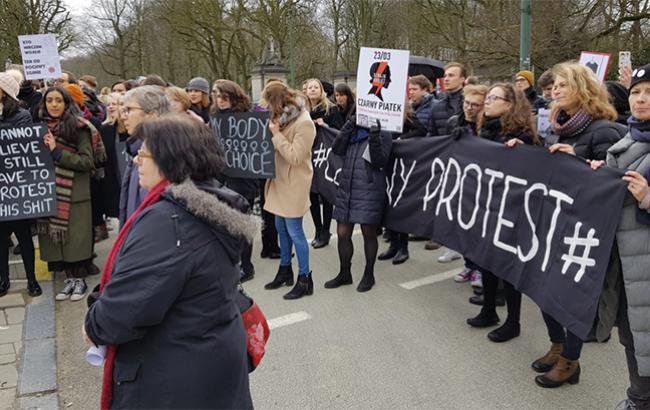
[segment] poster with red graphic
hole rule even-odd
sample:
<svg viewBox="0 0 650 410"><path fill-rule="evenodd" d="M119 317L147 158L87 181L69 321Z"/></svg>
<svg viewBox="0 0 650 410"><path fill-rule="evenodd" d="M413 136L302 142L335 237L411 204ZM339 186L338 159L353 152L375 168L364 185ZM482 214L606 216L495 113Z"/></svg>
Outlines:
<svg viewBox="0 0 650 410"><path fill-rule="evenodd" d="M54 34L38 34L34 35L20 35L18 37L26 79L31 80L48 79L61 77L62 74L61 69L59 52L56 38Z"/></svg>
<svg viewBox="0 0 650 410"><path fill-rule="evenodd" d="M380 121L381 129L386 131L401 133L403 128L404 116L407 100L407 87L409 56L409 50L400 50L362 47L360 52L357 76L357 95L356 122L358 126L368 128Z"/></svg>

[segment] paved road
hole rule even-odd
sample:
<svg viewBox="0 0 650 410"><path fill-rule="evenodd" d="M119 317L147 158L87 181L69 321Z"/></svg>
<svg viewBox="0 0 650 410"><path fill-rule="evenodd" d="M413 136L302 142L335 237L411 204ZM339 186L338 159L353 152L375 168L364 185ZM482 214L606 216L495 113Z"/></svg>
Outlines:
<svg viewBox="0 0 650 410"><path fill-rule="evenodd" d="M465 319L476 314L479 308L466 302L471 293L469 285L454 283L450 276L461 267L461 263L439 264L434 260L443 251L424 251L422 242L411 243L411 259L397 268L388 262L378 262L376 270L377 285L366 295L354 291L363 269L362 237L355 234L356 253L353 262L355 285L332 290L323 289L323 283L335 275L338 269L335 238L328 247L310 253L315 285L315 295L295 301L284 301L281 296L288 288L267 292L262 286L275 275L276 261L254 259L258 275L245 286L274 325L263 363L250 377L254 404L260 409L600 409L613 409L624 396L627 382L624 354L616 334L608 344L589 344L583 349L581 381L578 385L551 390L541 389L534 384L530 362L545 352L549 344L539 309L525 297L522 308L522 336L504 344L491 343L486 337L487 331L474 329L465 324ZM58 303L57 315L59 398L61 408L80 409L97 408L100 389L100 369L86 364L83 357L86 350L79 337L85 304L69 302ZM429 283L409 290L399 285L423 279ZM111 242L105 241L98 248L102 264ZM57 290L63 279L57 278ZM505 320L504 307L499 312Z"/></svg>

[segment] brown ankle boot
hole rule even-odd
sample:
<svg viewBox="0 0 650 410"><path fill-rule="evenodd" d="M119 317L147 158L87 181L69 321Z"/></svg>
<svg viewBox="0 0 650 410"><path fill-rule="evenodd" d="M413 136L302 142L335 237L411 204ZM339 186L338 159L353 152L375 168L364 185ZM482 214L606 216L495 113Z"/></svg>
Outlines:
<svg viewBox="0 0 650 410"><path fill-rule="evenodd" d="M551 370L553 366L558 360L563 350L563 344L553 343L549 351L543 356L534 361L531 366L534 370L540 373L545 373Z"/></svg>
<svg viewBox="0 0 650 410"><path fill-rule="evenodd" d="M572 361L560 356L558 360L552 369L543 375L537 376L535 379L536 384L545 388L553 388L558 387L567 382L572 385L579 383L580 367L578 360Z"/></svg>

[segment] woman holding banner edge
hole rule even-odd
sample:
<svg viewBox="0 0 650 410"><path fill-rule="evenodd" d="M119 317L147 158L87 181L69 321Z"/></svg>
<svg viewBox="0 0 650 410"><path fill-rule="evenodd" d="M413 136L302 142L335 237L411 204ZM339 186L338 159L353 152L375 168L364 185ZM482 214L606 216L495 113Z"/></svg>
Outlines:
<svg viewBox="0 0 650 410"><path fill-rule="evenodd" d="M35 272L35 250L33 245L30 220L24 219L0 222L0 297L6 295L10 287L8 257L8 240L11 234L15 233L21 248L21 254L28 282L27 287L29 295L33 297L41 295L42 291L36 279ZM0 73L0 126L13 126L18 127L32 124L32 118L29 112L19 106L19 102L17 96L21 86L10 74Z"/></svg>
<svg viewBox="0 0 650 410"><path fill-rule="evenodd" d="M618 325L619 341L625 348L630 385L627 391L627 399L619 403L618 409L633 410L650 409L650 346L649 339L650 329L647 323L649 313L648 281L648 261L650 257L650 244L646 239L650 234L650 188L647 183L650 178L650 64L639 68L633 72L629 88L629 101L632 114L628 121L629 131L625 137L608 149L606 162L608 166L627 170L623 179L627 183L630 194L626 197L616 236L620 258L619 269L608 269L599 305L599 320L597 334L599 340L608 335L615 323ZM604 165L605 161L590 161L593 169L597 169Z"/></svg>

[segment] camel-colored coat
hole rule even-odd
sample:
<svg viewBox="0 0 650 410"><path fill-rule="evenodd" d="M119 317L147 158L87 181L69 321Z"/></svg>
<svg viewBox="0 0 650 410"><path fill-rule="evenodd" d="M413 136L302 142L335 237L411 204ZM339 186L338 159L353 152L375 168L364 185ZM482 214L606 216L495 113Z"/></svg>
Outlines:
<svg viewBox="0 0 650 410"><path fill-rule="evenodd" d="M311 157L312 146L316 135L315 126L308 112L303 110L297 119L285 126L280 132L273 136L272 141L275 148L275 178L267 180L265 188L265 204L264 209L275 215L287 218L296 218L304 216L310 207L309 195L313 172Z"/></svg>

